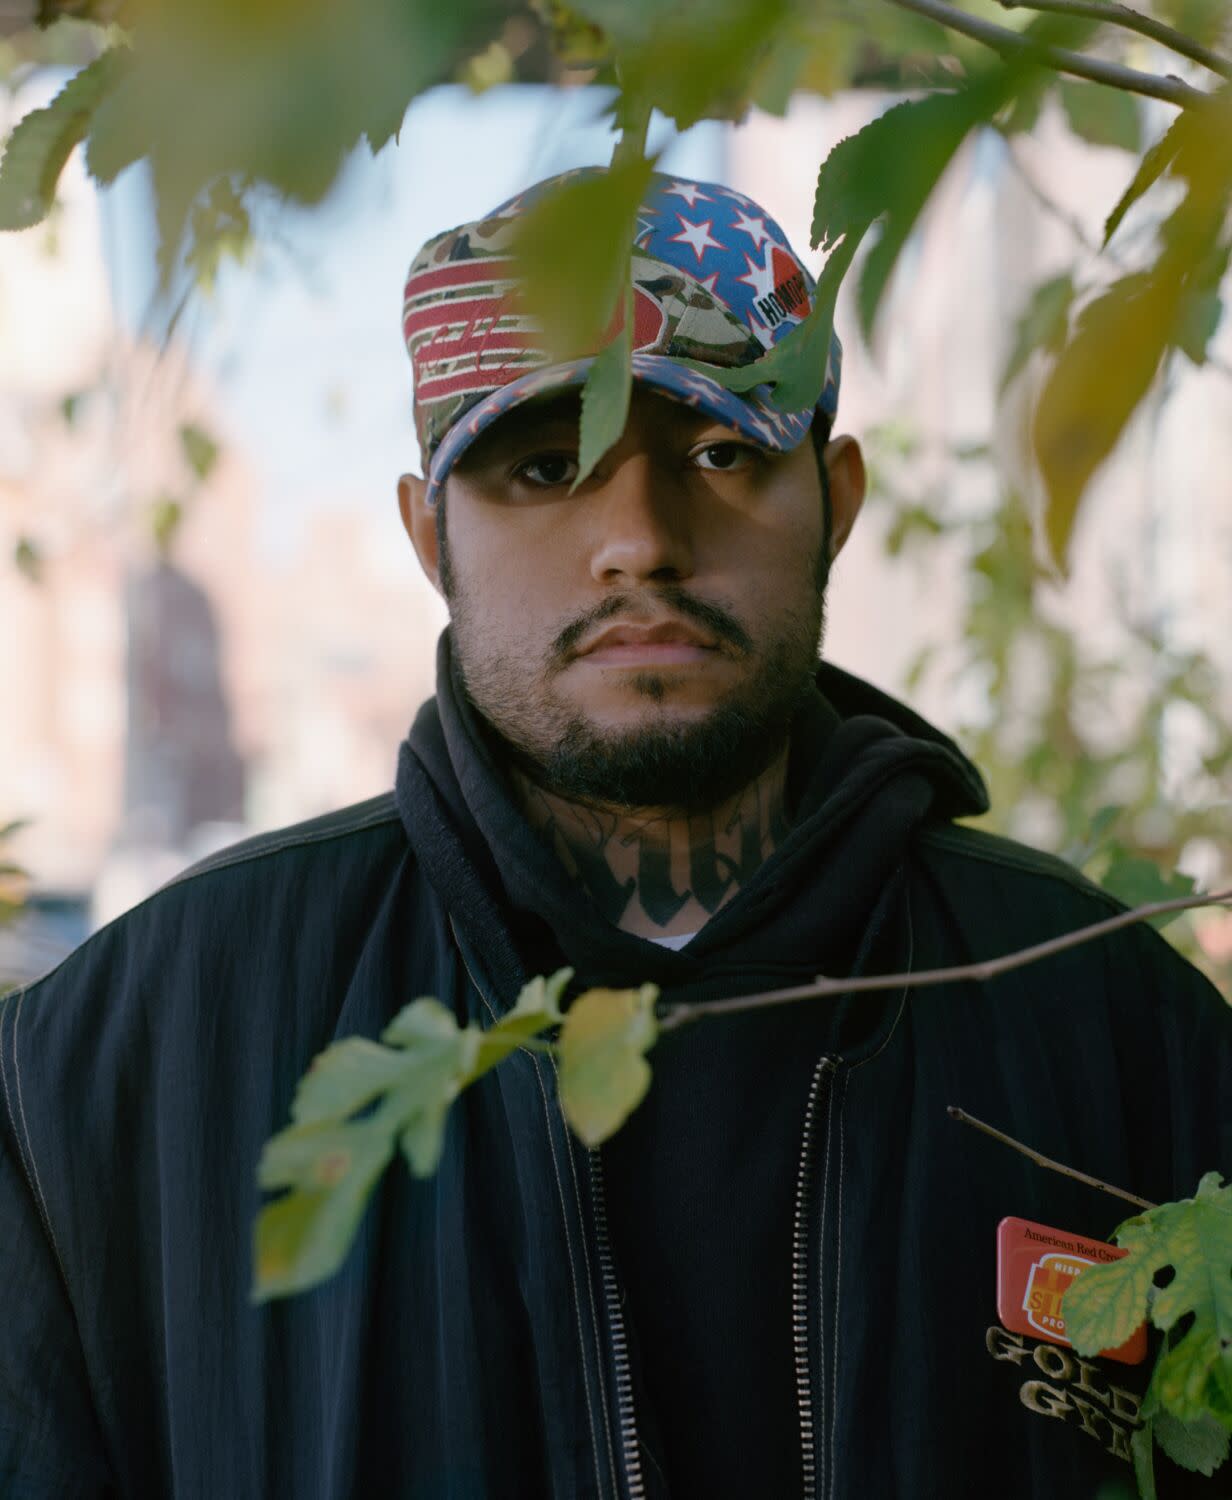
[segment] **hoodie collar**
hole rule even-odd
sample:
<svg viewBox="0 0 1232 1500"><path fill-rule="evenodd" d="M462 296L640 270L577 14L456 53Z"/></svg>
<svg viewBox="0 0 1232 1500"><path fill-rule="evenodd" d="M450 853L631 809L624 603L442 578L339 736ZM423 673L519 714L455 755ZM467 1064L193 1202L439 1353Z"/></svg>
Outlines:
<svg viewBox="0 0 1232 1500"><path fill-rule="evenodd" d="M451 917L483 949L510 998L529 974L546 970L564 957L587 983L686 983L725 966L747 967L761 952L781 963L806 960L862 927L920 824L983 812L988 804L981 777L952 741L888 695L826 663L817 672L817 695L806 704L794 725L787 785L793 820L790 834L747 886L712 918L685 949L675 952L621 931L605 919L521 812L482 722L459 686L448 628L439 639L437 695L422 707L400 754L395 796L408 838Z"/></svg>

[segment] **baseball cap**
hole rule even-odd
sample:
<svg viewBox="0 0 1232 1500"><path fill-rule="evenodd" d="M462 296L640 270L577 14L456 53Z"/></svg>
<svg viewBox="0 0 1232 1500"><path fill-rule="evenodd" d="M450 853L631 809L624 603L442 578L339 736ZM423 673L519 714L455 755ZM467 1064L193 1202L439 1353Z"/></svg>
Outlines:
<svg viewBox="0 0 1232 1500"><path fill-rule="evenodd" d="M805 319L811 308L815 282L776 222L753 201L728 187L653 173L636 216L631 265L633 300L632 370L636 381L703 412L771 451L788 451L805 439L817 411L831 421L837 409L842 346L832 334L823 389L815 408L784 412L773 401L767 384L737 395L696 365L729 368L751 364ZM450 470L474 440L505 413L533 398L583 384L597 352L567 361L552 360L538 324L522 305L511 244L521 216L542 192L578 174L568 173L546 181L507 201L484 218L437 235L425 244L411 263L404 289L403 332L414 372L414 415L428 482L427 500L434 503Z"/></svg>

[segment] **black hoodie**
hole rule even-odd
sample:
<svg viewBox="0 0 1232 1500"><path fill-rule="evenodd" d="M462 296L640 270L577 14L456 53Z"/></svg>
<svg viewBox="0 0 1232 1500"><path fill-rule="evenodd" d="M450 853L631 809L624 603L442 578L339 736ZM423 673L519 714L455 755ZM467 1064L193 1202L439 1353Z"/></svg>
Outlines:
<svg viewBox="0 0 1232 1500"><path fill-rule="evenodd" d="M1232 1025L1220 998L1152 932L1138 929L991 982L869 996L696 1023L659 1043L651 1094L603 1152L587 1153L563 1126L549 1062L518 1052L454 1105L440 1171L426 1183L388 1172L342 1272L315 1292L261 1309L249 1305L247 1253L260 1145L285 1122L296 1079L333 1037L374 1034L414 994L436 993L464 1019L488 1022L512 1001L526 976L569 961L580 985L657 982L669 998L703 1001L814 975L927 968L985 958L1106 916L1114 904L1062 864L951 822L983 805L979 779L951 744L903 708L829 667L797 731L790 768L793 832L753 881L678 954L615 931L521 820L480 730L455 692L444 641L439 686L401 751L395 795L226 851L93 937L52 975L0 1005L0 1492L9 1500L254 1496L323 1500L402 1494L434 1500L596 1500L737 1495L1084 1497L1128 1480L1128 1438L1146 1371L1087 1360L998 1328L995 1307L995 1226L1007 1213L1103 1238L1122 1216L1116 1203L949 1121L955 1103L1044 1152L1158 1201L1192 1192L1202 1171L1228 1166ZM1184 1476L1166 1475L1160 1494L1183 1494Z"/></svg>

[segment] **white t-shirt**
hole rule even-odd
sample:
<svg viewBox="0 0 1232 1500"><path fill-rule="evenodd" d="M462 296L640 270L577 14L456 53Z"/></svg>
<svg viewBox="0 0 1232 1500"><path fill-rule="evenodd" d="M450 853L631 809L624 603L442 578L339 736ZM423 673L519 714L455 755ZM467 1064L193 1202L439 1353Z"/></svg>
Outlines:
<svg viewBox="0 0 1232 1500"><path fill-rule="evenodd" d="M681 949L686 945L696 936L696 932L651 938L649 940L658 945L677 951Z"/></svg>

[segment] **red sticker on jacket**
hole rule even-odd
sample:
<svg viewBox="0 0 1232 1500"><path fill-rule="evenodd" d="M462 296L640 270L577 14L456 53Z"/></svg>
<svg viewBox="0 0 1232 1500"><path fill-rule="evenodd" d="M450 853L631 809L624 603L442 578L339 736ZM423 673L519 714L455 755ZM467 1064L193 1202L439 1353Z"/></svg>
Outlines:
<svg viewBox="0 0 1232 1500"><path fill-rule="evenodd" d="M999 1320L1007 1330L1070 1347L1061 1310L1063 1294L1075 1278L1088 1268L1122 1258L1128 1252L1107 1243L1021 1219L1008 1216L999 1223L997 1235L997 1303ZM1141 1364L1148 1350L1145 1323L1119 1348L1103 1351L1101 1356L1127 1364Z"/></svg>

